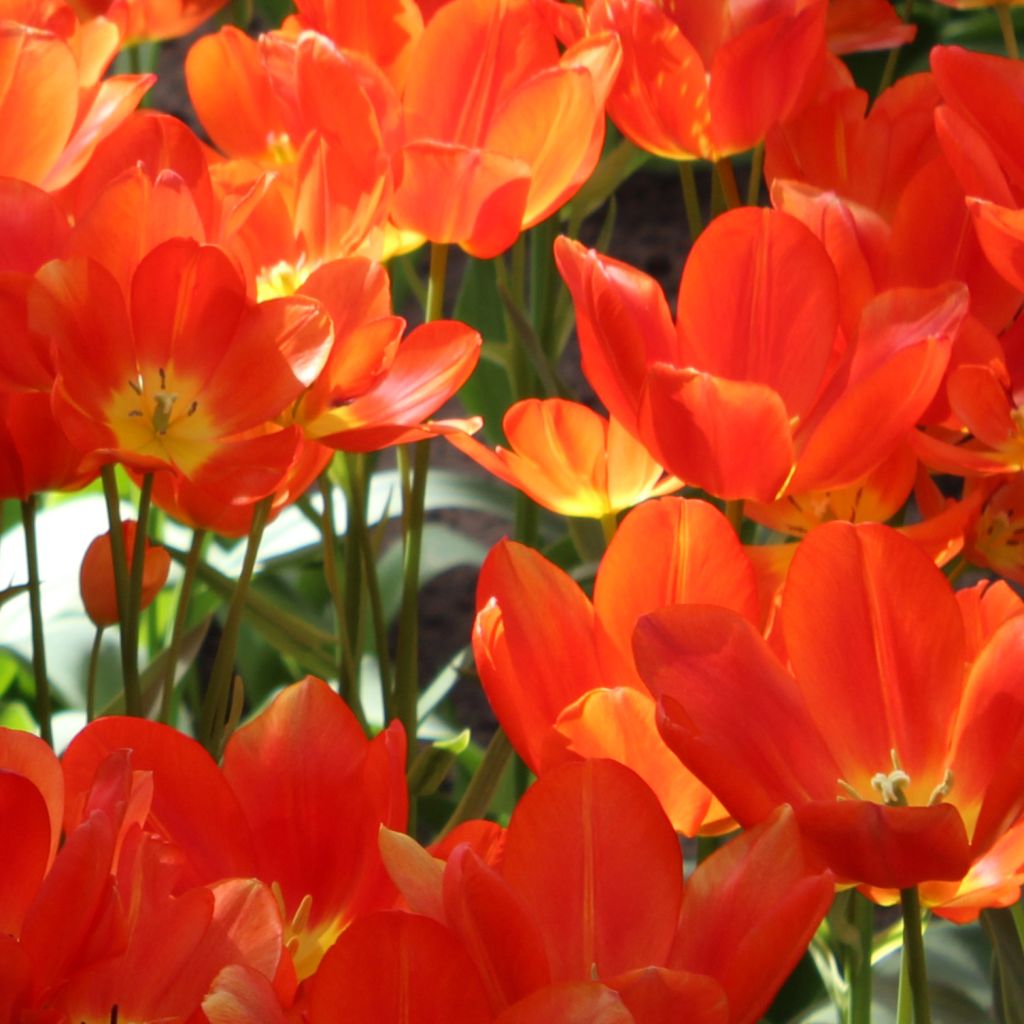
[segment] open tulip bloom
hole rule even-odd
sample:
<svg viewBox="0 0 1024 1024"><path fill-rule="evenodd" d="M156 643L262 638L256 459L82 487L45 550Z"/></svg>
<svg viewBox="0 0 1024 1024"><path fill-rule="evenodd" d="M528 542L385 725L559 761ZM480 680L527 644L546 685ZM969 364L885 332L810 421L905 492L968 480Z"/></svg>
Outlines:
<svg viewBox="0 0 1024 1024"><path fill-rule="evenodd" d="M818 1024L952 1024L928 999L950 993L957 1020L1024 1024L1024 73L1015 32L1020 0L298 0L288 15L268 0L0 0L0 1024ZM221 24L196 34L176 83L156 40L191 31L222 6ZM156 110L171 86L192 115Z"/></svg>
<svg viewBox="0 0 1024 1024"><path fill-rule="evenodd" d="M751 826L784 802L793 806L802 831L842 881L884 889L903 889L928 883L960 883L1024 813L1024 682L1018 668L1024 641L1019 602L1004 621L972 622L968 601L959 601L942 575L915 546L884 526L831 523L812 532L801 545L785 582L780 615L788 668L744 619L725 608L680 606L653 613L639 623L634 640L639 673L659 699L659 728L677 755L709 785L740 824ZM945 885L936 891L969 902L969 894Z"/></svg>

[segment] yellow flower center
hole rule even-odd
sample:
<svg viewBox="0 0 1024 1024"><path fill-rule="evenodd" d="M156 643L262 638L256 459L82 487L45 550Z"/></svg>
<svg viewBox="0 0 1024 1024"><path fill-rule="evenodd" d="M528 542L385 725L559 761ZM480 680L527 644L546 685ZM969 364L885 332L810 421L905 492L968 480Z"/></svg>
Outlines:
<svg viewBox="0 0 1024 1024"><path fill-rule="evenodd" d="M881 799L882 803L888 806L909 806L905 790L911 783L911 777L903 768L896 749L891 749L890 754L892 771L875 773L869 783ZM952 789L954 780L952 769L946 769L941 782L932 789L926 806L934 806L942 802ZM844 793L839 799L846 797L858 800L864 799L860 793L844 779L838 779L837 783Z"/></svg>

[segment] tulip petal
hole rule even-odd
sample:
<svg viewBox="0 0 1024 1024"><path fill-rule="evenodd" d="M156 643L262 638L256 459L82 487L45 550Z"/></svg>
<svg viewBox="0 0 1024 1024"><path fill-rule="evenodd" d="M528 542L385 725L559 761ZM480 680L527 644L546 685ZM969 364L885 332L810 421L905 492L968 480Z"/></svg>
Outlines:
<svg viewBox="0 0 1024 1024"><path fill-rule="evenodd" d="M518 803L509 826L503 869L504 879L532 910L543 934L553 980L566 981L618 974L632 969L665 962L673 936L682 893L682 868L679 841L653 793L632 771L608 760L568 763L548 771Z"/></svg>

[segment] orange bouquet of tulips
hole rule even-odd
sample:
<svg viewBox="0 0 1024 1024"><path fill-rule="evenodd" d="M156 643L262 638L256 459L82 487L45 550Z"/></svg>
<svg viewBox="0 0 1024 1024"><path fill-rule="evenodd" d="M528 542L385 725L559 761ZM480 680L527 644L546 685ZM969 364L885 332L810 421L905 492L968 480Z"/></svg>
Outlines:
<svg viewBox="0 0 1024 1024"><path fill-rule="evenodd" d="M259 32L239 4L186 49L177 88L161 40L200 25L217 3L0 1L0 498L0 1024L334 1024L785 1024L1017 1020L1024 1011L1024 277L1024 83L1013 4L792 0L300 0L294 10L256 0Z"/></svg>

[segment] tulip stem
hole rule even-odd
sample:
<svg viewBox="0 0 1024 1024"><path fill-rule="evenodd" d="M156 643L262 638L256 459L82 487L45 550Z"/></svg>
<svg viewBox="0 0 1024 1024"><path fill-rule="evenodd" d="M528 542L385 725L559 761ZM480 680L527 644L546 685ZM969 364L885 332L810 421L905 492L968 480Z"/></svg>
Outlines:
<svg viewBox="0 0 1024 1024"><path fill-rule="evenodd" d="M1010 909L1012 919L1015 926L1022 953L1024 953L1024 901L1019 899Z"/></svg>
<svg viewBox="0 0 1024 1024"><path fill-rule="evenodd" d="M138 666L139 641L141 622L142 593L145 569L145 551L154 476L151 472L145 474L141 484L136 528L128 575L128 610L126 632L122 634L122 642L128 641L128 653L126 657L131 667L130 677L133 681L136 694L137 708L134 714L143 715ZM126 686L126 709L128 704Z"/></svg>
<svg viewBox="0 0 1024 1024"><path fill-rule="evenodd" d="M696 242L704 227L702 212L696 185L696 180L692 161L684 161L679 164L679 175L683 193L684 205L691 245Z"/></svg>
<svg viewBox="0 0 1024 1024"><path fill-rule="evenodd" d="M618 520L616 512L612 511L601 517L600 521L606 546L610 544L616 532L618 525Z"/></svg>
<svg viewBox="0 0 1024 1024"><path fill-rule="evenodd" d="M337 552L337 534L333 509L333 498L330 482L325 472L319 477L318 486L322 501L321 531L325 578L335 613L337 636L336 648L341 696L349 708L362 720L358 673L351 636L348 627L345 594L338 565ZM385 719L387 715L387 708L385 704Z"/></svg>
<svg viewBox="0 0 1024 1024"><path fill-rule="evenodd" d="M201 736L204 745L214 758L219 760L231 694L237 645L248 592L255 569L259 547L273 501L272 494L255 504L242 567L233 592L210 678L201 716Z"/></svg>
<svg viewBox="0 0 1024 1024"><path fill-rule="evenodd" d="M425 322L431 322L442 318L443 312L445 285L448 254L448 244L432 243L430 250L430 262L425 311Z"/></svg>
<svg viewBox="0 0 1024 1024"><path fill-rule="evenodd" d="M754 206L759 204L762 182L765 151L765 144L763 140L752 151L750 170L747 188L747 205Z"/></svg>
<svg viewBox="0 0 1024 1024"><path fill-rule="evenodd" d="M737 536L740 537L744 518L744 503L743 499L726 500L724 509L725 517L733 528Z"/></svg>
<svg viewBox="0 0 1024 1024"><path fill-rule="evenodd" d="M899 44L889 51L877 91L876 96L881 95L892 84L895 74L896 67L903 44ZM904 8L902 17L904 21L910 21L913 8L913 0L905 0Z"/></svg>
<svg viewBox="0 0 1024 1024"><path fill-rule="evenodd" d="M915 1024L931 1024L931 1018L925 957L922 929L920 899L916 885L902 890L900 894L904 925L904 942L903 957L905 958L913 1004Z"/></svg>
<svg viewBox="0 0 1024 1024"><path fill-rule="evenodd" d="M483 817L488 808L513 751L511 744L502 729L498 727L486 749L483 759L471 779L459 802L437 838L442 838L464 821Z"/></svg>
<svg viewBox="0 0 1024 1024"><path fill-rule="evenodd" d="M425 512L425 495L430 451L428 442L422 441L412 446L414 454L410 481L408 452L404 448L399 451L400 460L408 486L403 485L403 523L404 527L403 584L397 648L393 710L405 728L410 760L417 752L416 748L418 683L418 651L419 575Z"/></svg>
<svg viewBox="0 0 1024 1024"><path fill-rule="evenodd" d="M340 465L343 477L343 482L348 500L349 530L354 537L363 563L363 578L368 592L381 684L382 704L385 722L392 716L391 697L393 684L392 671L387 632L387 626L376 568L375 553L366 519L366 488L365 483L366 461L364 456L357 454L346 454Z"/></svg>
<svg viewBox="0 0 1024 1024"><path fill-rule="evenodd" d="M850 902L848 906L849 920L856 932L857 938L856 944L848 947L846 956L845 970L848 989L848 1012L846 1017L848 1024L871 1024L872 970L871 958L874 934L874 904L855 891L850 894Z"/></svg>
<svg viewBox="0 0 1024 1024"><path fill-rule="evenodd" d="M108 464L101 468L101 476L110 529L111 558L115 584L115 592L118 617L123 684L126 715L141 717L141 695L138 677L138 666L131 656L131 648L128 638L130 627L129 621L131 597L131 585L122 522L120 514L120 499L114 465Z"/></svg>
<svg viewBox="0 0 1024 1024"><path fill-rule="evenodd" d="M166 656L166 667L161 700L160 721L170 724L173 691L176 679L177 665L185 630L189 603L207 533L205 529L195 529L193 533L192 542L185 562L184 571L178 594L175 616L169 645Z"/></svg>
<svg viewBox="0 0 1024 1024"><path fill-rule="evenodd" d="M723 196L727 210L737 209L743 205L740 195L733 167L730 159L726 157L715 162L714 166L721 185Z"/></svg>
<svg viewBox="0 0 1024 1024"><path fill-rule="evenodd" d="M998 3L995 8L1007 53L1009 57L1015 60L1021 58L1009 3Z"/></svg>
<svg viewBox="0 0 1024 1024"><path fill-rule="evenodd" d="M36 715L42 739L52 747L53 741L51 717L52 711L45 651L45 639L41 599L41 583L39 570L36 528L36 498L33 493L21 502L21 510L26 549L32 640L32 663L36 694Z"/></svg>
<svg viewBox="0 0 1024 1024"><path fill-rule="evenodd" d="M95 693L99 659L101 651L104 626L98 626L96 631L89 658L86 688L86 716L87 722L93 721L95 714Z"/></svg>

